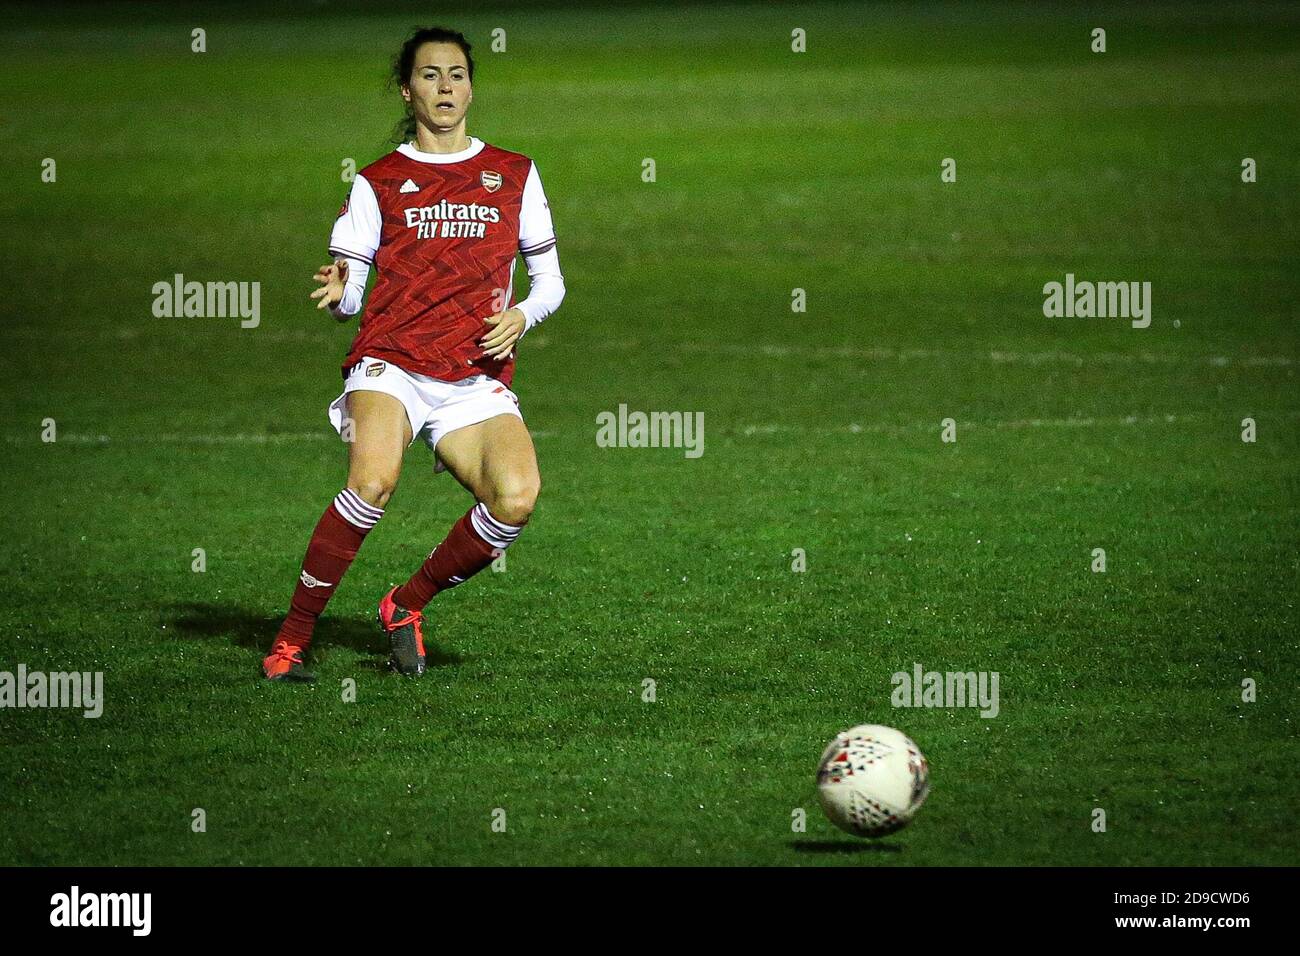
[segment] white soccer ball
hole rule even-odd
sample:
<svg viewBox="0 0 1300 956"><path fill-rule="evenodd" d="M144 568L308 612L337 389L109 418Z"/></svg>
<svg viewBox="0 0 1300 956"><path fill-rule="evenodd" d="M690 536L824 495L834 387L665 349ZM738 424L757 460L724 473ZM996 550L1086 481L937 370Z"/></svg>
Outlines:
<svg viewBox="0 0 1300 956"><path fill-rule="evenodd" d="M927 797L929 789L927 760L913 741L898 730L880 725L858 725L838 734L824 750L817 773L819 799L826 816L840 829L861 837L884 836L906 826Z"/></svg>

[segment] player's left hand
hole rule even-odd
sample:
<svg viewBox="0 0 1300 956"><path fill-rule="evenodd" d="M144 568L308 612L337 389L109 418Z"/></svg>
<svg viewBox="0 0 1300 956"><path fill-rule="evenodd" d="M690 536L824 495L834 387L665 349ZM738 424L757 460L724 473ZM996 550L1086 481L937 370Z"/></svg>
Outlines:
<svg viewBox="0 0 1300 956"><path fill-rule="evenodd" d="M485 318L484 322L493 327L479 342L487 357L494 359L508 357L516 343L523 334L526 323L524 315L515 307L501 313Z"/></svg>

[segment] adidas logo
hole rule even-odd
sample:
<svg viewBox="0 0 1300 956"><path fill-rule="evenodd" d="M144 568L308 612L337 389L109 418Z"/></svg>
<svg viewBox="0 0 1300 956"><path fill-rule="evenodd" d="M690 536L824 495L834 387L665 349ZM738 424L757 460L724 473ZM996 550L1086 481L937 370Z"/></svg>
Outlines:
<svg viewBox="0 0 1300 956"><path fill-rule="evenodd" d="M404 194L408 193L419 192L420 187L408 178L400 187L399 192Z"/></svg>

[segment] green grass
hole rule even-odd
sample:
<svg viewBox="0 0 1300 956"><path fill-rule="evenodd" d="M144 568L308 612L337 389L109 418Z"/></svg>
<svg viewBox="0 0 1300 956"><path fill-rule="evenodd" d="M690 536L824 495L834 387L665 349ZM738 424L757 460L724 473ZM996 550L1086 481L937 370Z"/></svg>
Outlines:
<svg viewBox="0 0 1300 956"><path fill-rule="evenodd" d="M537 442L545 486L537 513L500 574L488 572L430 606L437 664L418 682L391 677L371 616L379 593L407 577L470 501L413 446L398 492L319 626L314 688L266 685L257 665L284 611L311 527L344 478L344 453L324 417L352 331L322 319L305 299L341 197L340 162L379 157L399 110L383 83L386 61L423 6L385 16L312 6L297 18L124 7L21 11L0 40L0 211L8 225L0 328L6 353L0 670L103 670L107 701L98 721L68 711L0 710L0 864L1284 864L1297 859L1297 363L1300 15L1293 7L953 5L500 10L455 17L481 54L471 133L535 157L550 195L569 292L562 310L525 341L516 387ZM901 726L931 758L933 793L914 826L874 849L835 832L816 807L814 761L835 731L865 721ZM1153 282L1153 324L1043 318L1041 287L1064 276ZM153 318L151 286L179 271L188 278L262 282L262 323ZM705 413L705 453L597 448L595 417L619 406ZM999 672L1001 712L890 708L891 673L926 669ZM208 54L188 53L191 27L208 29ZM1088 52L1091 27L1107 28L1109 53ZM788 52L793 27L808 30L808 53ZM1242 157L1258 160L1258 183L1240 182ZM492 28L507 29L508 53L489 52ZM942 158L957 159L958 182L940 183ZM57 183L39 181L42 158L58 160ZM790 312L793 288L807 289L808 313ZM956 444L939 441L943 418L959 423ZM1107 573L1088 570L1095 547L1107 549ZM1239 440L1244 417L1258 421L1257 443ZM40 442L44 418L57 420L58 442ZM1107 810L1107 833L1089 829L1094 807ZM640 181L643 158L655 158L658 182ZM191 572L192 549L206 549L207 572ZM808 810L807 833L790 832L797 807ZM793 548L806 549L807 572L791 572ZM495 807L507 810L507 833L490 830ZM1258 681L1258 701L1241 702L1245 677Z"/></svg>

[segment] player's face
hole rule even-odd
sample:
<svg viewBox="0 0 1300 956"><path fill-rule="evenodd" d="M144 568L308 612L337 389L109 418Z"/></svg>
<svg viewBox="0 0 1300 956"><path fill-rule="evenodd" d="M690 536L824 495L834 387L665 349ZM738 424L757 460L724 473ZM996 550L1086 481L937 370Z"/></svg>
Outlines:
<svg viewBox="0 0 1300 956"><path fill-rule="evenodd" d="M429 42L421 45L417 51L408 85L402 89L403 96L409 102L419 123L433 130L449 130L464 122L467 110L472 98L472 89L465 55L457 44Z"/></svg>

